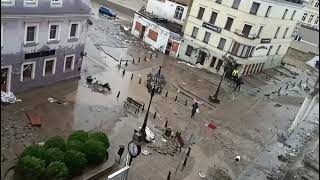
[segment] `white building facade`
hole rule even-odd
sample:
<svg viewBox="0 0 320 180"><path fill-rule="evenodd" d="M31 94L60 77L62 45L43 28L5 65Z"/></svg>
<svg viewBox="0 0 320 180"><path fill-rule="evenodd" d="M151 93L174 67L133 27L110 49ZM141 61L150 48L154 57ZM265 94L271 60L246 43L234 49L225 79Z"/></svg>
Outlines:
<svg viewBox="0 0 320 180"><path fill-rule="evenodd" d="M291 35L295 28L296 24L301 18L303 14L303 6L302 1L271 0L267 1L263 0L198 0L193 2L185 27L184 32L182 45L179 52L179 58L190 62L194 64L199 63L214 73L222 74L223 70L222 66L223 64L222 57L227 54L232 56L240 66L240 75L244 75L253 74L264 69L279 66L289 47L292 40Z"/></svg>

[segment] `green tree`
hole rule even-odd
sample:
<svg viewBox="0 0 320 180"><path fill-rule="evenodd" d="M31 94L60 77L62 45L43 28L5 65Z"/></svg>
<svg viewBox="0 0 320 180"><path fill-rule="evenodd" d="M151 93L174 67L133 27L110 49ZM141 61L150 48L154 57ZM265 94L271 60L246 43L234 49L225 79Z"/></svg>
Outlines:
<svg viewBox="0 0 320 180"><path fill-rule="evenodd" d="M78 140L68 140L67 143L67 150L75 150L81 152L83 152L83 149L84 143Z"/></svg>
<svg viewBox="0 0 320 180"><path fill-rule="evenodd" d="M81 152L73 150L68 150L64 155L64 161L68 168L69 172L72 176L75 176L81 174L82 170L86 167L87 161L85 154Z"/></svg>
<svg viewBox="0 0 320 180"><path fill-rule="evenodd" d="M109 146L109 140L106 134L102 132L92 132L94 133L89 133L89 140L96 140L101 142L104 143L105 146L108 150Z"/></svg>
<svg viewBox="0 0 320 180"><path fill-rule="evenodd" d="M100 163L104 161L107 153L107 150L105 146L102 142L94 140L88 140L84 145L84 152L89 163L92 164L96 164Z"/></svg>
<svg viewBox="0 0 320 180"><path fill-rule="evenodd" d="M51 162L58 161L63 161L64 159L64 152L57 148L49 148L48 150L47 148L47 153L46 158L45 160L47 165L51 163Z"/></svg>
<svg viewBox="0 0 320 180"><path fill-rule="evenodd" d="M62 137L55 136L57 137L52 137L47 140L44 145L44 147L48 149L51 148L58 148L62 151L65 151L66 150L66 146L65 141Z"/></svg>
<svg viewBox="0 0 320 180"><path fill-rule="evenodd" d="M88 139L88 132L86 132L82 130L79 130L74 132L68 137L68 141L71 140L78 140L82 142L86 142Z"/></svg>
<svg viewBox="0 0 320 180"><path fill-rule="evenodd" d="M45 164L44 160L31 156L27 155L18 160L17 166L16 167L16 171L17 179L26 180L40 180L44 173L45 169Z"/></svg>
<svg viewBox="0 0 320 180"><path fill-rule="evenodd" d="M40 159L45 160L47 155L46 153L46 149L44 147L37 145L30 145L32 146L28 146L23 152L20 156L19 159L20 159L26 156L32 156Z"/></svg>
<svg viewBox="0 0 320 180"><path fill-rule="evenodd" d="M65 163L63 162L58 161L54 161L49 164L45 172L45 178L48 180L64 180L68 179L69 174L68 169Z"/></svg>

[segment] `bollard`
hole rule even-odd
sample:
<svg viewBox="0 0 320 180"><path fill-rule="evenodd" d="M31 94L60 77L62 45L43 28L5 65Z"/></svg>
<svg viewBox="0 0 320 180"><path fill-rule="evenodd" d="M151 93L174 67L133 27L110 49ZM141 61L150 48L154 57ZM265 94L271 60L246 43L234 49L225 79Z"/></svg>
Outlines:
<svg viewBox="0 0 320 180"><path fill-rule="evenodd" d="M139 80L139 84L141 84L141 77Z"/></svg>
<svg viewBox="0 0 320 180"><path fill-rule="evenodd" d="M281 90L281 86L278 91L278 95L279 94Z"/></svg>
<svg viewBox="0 0 320 180"><path fill-rule="evenodd" d="M132 64L136 63L135 62L134 59L133 57Z"/></svg>
<svg viewBox="0 0 320 180"><path fill-rule="evenodd" d="M294 81L293 86L294 88L296 83Z"/></svg>
<svg viewBox="0 0 320 180"><path fill-rule="evenodd" d="M165 124L165 129L167 127L168 121L166 121Z"/></svg>
<svg viewBox="0 0 320 180"><path fill-rule="evenodd" d="M286 89L287 90L289 86L289 84L287 84Z"/></svg>
<svg viewBox="0 0 320 180"><path fill-rule="evenodd" d="M156 53L156 59L158 57L158 53Z"/></svg>
<svg viewBox="0 0 320 180"><path fill-rule="evenodd" d="M133 78L133 73L131 76L131 81Z"/></svg>
<svg viewBox="0 0 320 180"><path fill-rule="evenodd" d="M142 109L143 112L144 110L145 104L143 104Z"/></svg>
<svg viewBox="0 0 320 180"><path fill-rule="evenodd" d="M119 98L120 94L120 90L117 95L117 98Z"/></svg>
<svg viewBox="0 0 320 180"><path fill-rule="evenodd" d="M123 72L122 74L124 77L125 73L125 69L123 69Z"/></svg>
<svg viewBox="0 0 320 180"><path fill-rule="evenodd" d="M166 98L168 95L168 90L165 95Z"/></svg>
<svg viewBox="0 0 320 180"><path fill-rule="evenodd" d="M121 58L120 61L120 65L121 67L122 60Z"/></svg>
<svg viewBox="0 0 320 180"><path fill-rule="evenodd" d="M170 170L169 173L167 177L167 180L170 180L171 172Z"/></svg>
<svg viewBox="0 0 320 180"><path fill-rule="evenodd" d="M157 118L156 117L157 112L155 112L154 115L153 119Z"/></svg>
<svg viewBox="0 0 320 180"><path fill-rule="evenodd" d="M144 58L145 62L146 60L146 55Z"/></svg>
<svg viewBox="0 0 320 180"><path fill-rule="evenodd" d="M152 59L152 54L151 52L150 59Z"/></svg>
<svg viewBox="0 0 320 180"><path fill-rule="evenodd" d="M128 59L125 64L125 66L128 66Z"/></svg>
<svg viewBox="0 0 320 180"><path fill-rule="evenodd" d="M187 155L183 163L183 165L181 171L183 171L183 170L186 165L188 156Z"/></svg>
<svg viewBox="0 0 320 180"><path fill-rule="evenodd" d="M187 106L187 99L185 102L185 106Z"/></svg>
<svg viewBox="0 0 320 180"><path fill-rule="evenodd" d="M138 64L140 61L140 56L138 59Z"/></svg>
<svg viewBox="0 0 320 180"><path fill-rule="evenodd" d="M190 155L191 147L188 148L187 156L189 156Z"/></svg>
<svg viewBox="0 0 320 180"><path fill-rule="evenodd" d="M174 102L178 101L177 100L177 97L176 95Z"/></svg>
<svg viewBox="0 0 320 180"><path fill-rule="evenodd" d="M301 87L302 81L303 80L300 81L298 86Z"/></svg>

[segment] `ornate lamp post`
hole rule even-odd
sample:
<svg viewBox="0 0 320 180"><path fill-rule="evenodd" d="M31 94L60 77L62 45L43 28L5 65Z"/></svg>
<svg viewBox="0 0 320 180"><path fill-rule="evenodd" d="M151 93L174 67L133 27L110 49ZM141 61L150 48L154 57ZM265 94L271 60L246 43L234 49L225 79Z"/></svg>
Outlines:
<svg viewBox="0 0 320 180"><path fill-rule="evenodd" d="M140 132L143 136L144 138L146 135L145 129L147 125L148 117L150 106L152 102L153 97L155 93L155 87L153 86L151 90L151 96L148 107L144 120L143 125L140 131Z"/></svg>

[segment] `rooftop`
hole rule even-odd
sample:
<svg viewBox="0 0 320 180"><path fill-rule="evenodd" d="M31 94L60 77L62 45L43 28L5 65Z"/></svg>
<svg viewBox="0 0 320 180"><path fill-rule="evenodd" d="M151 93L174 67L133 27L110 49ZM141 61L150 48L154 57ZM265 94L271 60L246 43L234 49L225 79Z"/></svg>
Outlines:
<svg viewBox="0 0 320 180"><path fill-rule="evenodd" d="M138 14L151 21L152 21L157 24L167 29L180 35L182 35L181 29L182 31L182 25L178 24L174 22L172 22L164 18L161 18L153 14L146 11L141 11L139 12L135 12Z"/></svg>
<svg viewBox="0 0 320 180"><path fill-rule="evenodd" d="M51 0L38 0L38 5L34 7L26 7L24 4L24 0L15 0L15 1L14 5L10 6L1 6L1 15L45 15L66 14L89 14L90 12L90 0L63 0L62 2L62 6L58 7L51 7Z"/></svg>

